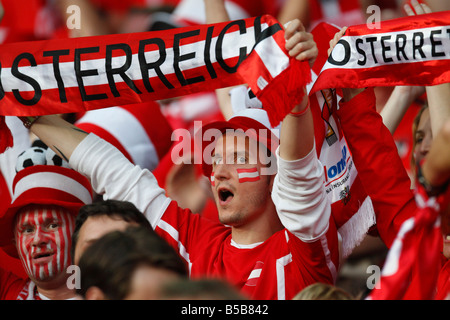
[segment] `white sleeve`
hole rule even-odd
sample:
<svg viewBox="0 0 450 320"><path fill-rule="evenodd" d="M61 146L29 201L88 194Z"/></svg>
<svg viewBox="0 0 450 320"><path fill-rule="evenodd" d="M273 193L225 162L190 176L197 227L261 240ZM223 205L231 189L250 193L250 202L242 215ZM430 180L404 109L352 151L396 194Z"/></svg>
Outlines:
<svg viewBox="0 0 450 320"><path fill-rule="evenodd" d="M0 154L0 176L2 175L8 187L11 197L13 193L12 190L13 181L16 174L15 168L18 156L24 151L31 147L31 143L29 135L29 131L24 127L22 122L20 121L18 117L6 116L5 118L6 124L10 130L13 137L14 144L12 148L7 149L4 153Z"/></svg>
<svg viewBox="0 0 450 320"><path fill-rule="evenodd" d="M112 199L131 202L145 215L153 227L155 227L172 199L166 197L164 189L160 188L156 179L150 171L134 165L117 149L111 144L91 133L78 145L71 155L69 163L72 168L88 177L95 192L99 194L103 194L105 199Z"/></svg>
<svg viewBox="0 0 450 320"><path fill-rule="evenodd" d="M327 232L328 228L331 211L331 206L327 197L325 189L323 185L323 168L317 157L315 147L315 145L311 152L303 158L298 160L290 161L283 160L279 155L279 147L276 152L278 167L278 171L275 177L272 193L272 198L277 210L280 219L284 226L303 241L307 242L314 241Z"/></svg>

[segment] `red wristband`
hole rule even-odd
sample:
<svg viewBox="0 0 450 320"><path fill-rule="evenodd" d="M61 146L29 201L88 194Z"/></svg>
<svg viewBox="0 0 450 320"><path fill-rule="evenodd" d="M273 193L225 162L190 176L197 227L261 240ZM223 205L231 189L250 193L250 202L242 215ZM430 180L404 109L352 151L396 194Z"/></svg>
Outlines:
<svg viewBox="0 0 450 320"><path fill-rule="evenodd" d="M288 114L296 117L298 117L303 116L307 111L309 109L310 105L309 99L307 105L303 110L302 110L298 112L291 112Z"/></svg>

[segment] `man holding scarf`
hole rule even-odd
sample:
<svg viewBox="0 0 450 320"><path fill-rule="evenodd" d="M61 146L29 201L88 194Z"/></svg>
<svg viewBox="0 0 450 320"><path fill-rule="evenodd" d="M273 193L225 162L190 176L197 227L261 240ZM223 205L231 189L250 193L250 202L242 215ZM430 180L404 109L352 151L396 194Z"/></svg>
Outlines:
<svg viewBox="0 0 450 320"><path fill-rule="evenodd" d="M176 248L189 267L191 277L209 276L224 278L241 290L243 294L253 299L290 299L303 288L312 283L319 282L334 283L338 266L338 241L335 227L330 221L330 206L322 185L323 169L316 156L312 116L306 94L299 104L291 107L291 111L283 121L280 134L280 146L276 148L278 139L272 133L265 114L254 119L245 116L237 117L227 122L213 123L203 129L214 129L219 133L212 145L205 148L203 161L204 174L211 174L212 190L218 207L221 224L210 221L181 208L167 197L150 172L134 166L116 149L94 135L83 132L55 116L41 117L32 123L31 130L59 154L68 159L72 167L89 177L95 191L112 199L131 201L145 214L157 232ZM312 62L318 53L312 35L306 32L300 21L294 20L285 28L286 48L291 56ZM275 155L277 159L277 174L269 174Z"/></svg>

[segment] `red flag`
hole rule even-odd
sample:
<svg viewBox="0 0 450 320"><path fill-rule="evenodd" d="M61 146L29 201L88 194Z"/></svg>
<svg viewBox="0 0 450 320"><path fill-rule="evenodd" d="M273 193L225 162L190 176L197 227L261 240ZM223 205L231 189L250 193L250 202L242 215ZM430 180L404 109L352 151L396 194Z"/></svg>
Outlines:
<svg viewBox="0 0 450 320"><path fill-rule="evenodd" d="M437 282L441 265L441 243L440 213L449 203L450 188L444 193L437 197L428 197L423 187L419 184L416 190L417 211L415 215L403 223L398 234L391 247L381 274L378 289L373 290L367 299L374 300L410 299L425 300L435 299Z"/></svg>

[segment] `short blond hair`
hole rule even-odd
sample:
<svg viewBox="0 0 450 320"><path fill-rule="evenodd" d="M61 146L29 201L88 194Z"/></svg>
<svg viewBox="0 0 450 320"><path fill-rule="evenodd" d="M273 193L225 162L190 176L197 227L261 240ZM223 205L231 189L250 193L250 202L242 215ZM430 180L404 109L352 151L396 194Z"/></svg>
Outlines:
<svg viewBox="0 0 450 320"><path fill-rule="evenodd" d="M340 288L329 284L321 283L316 283L306 287L299 292L292 300L356 300L351 294Z"/></svg>

